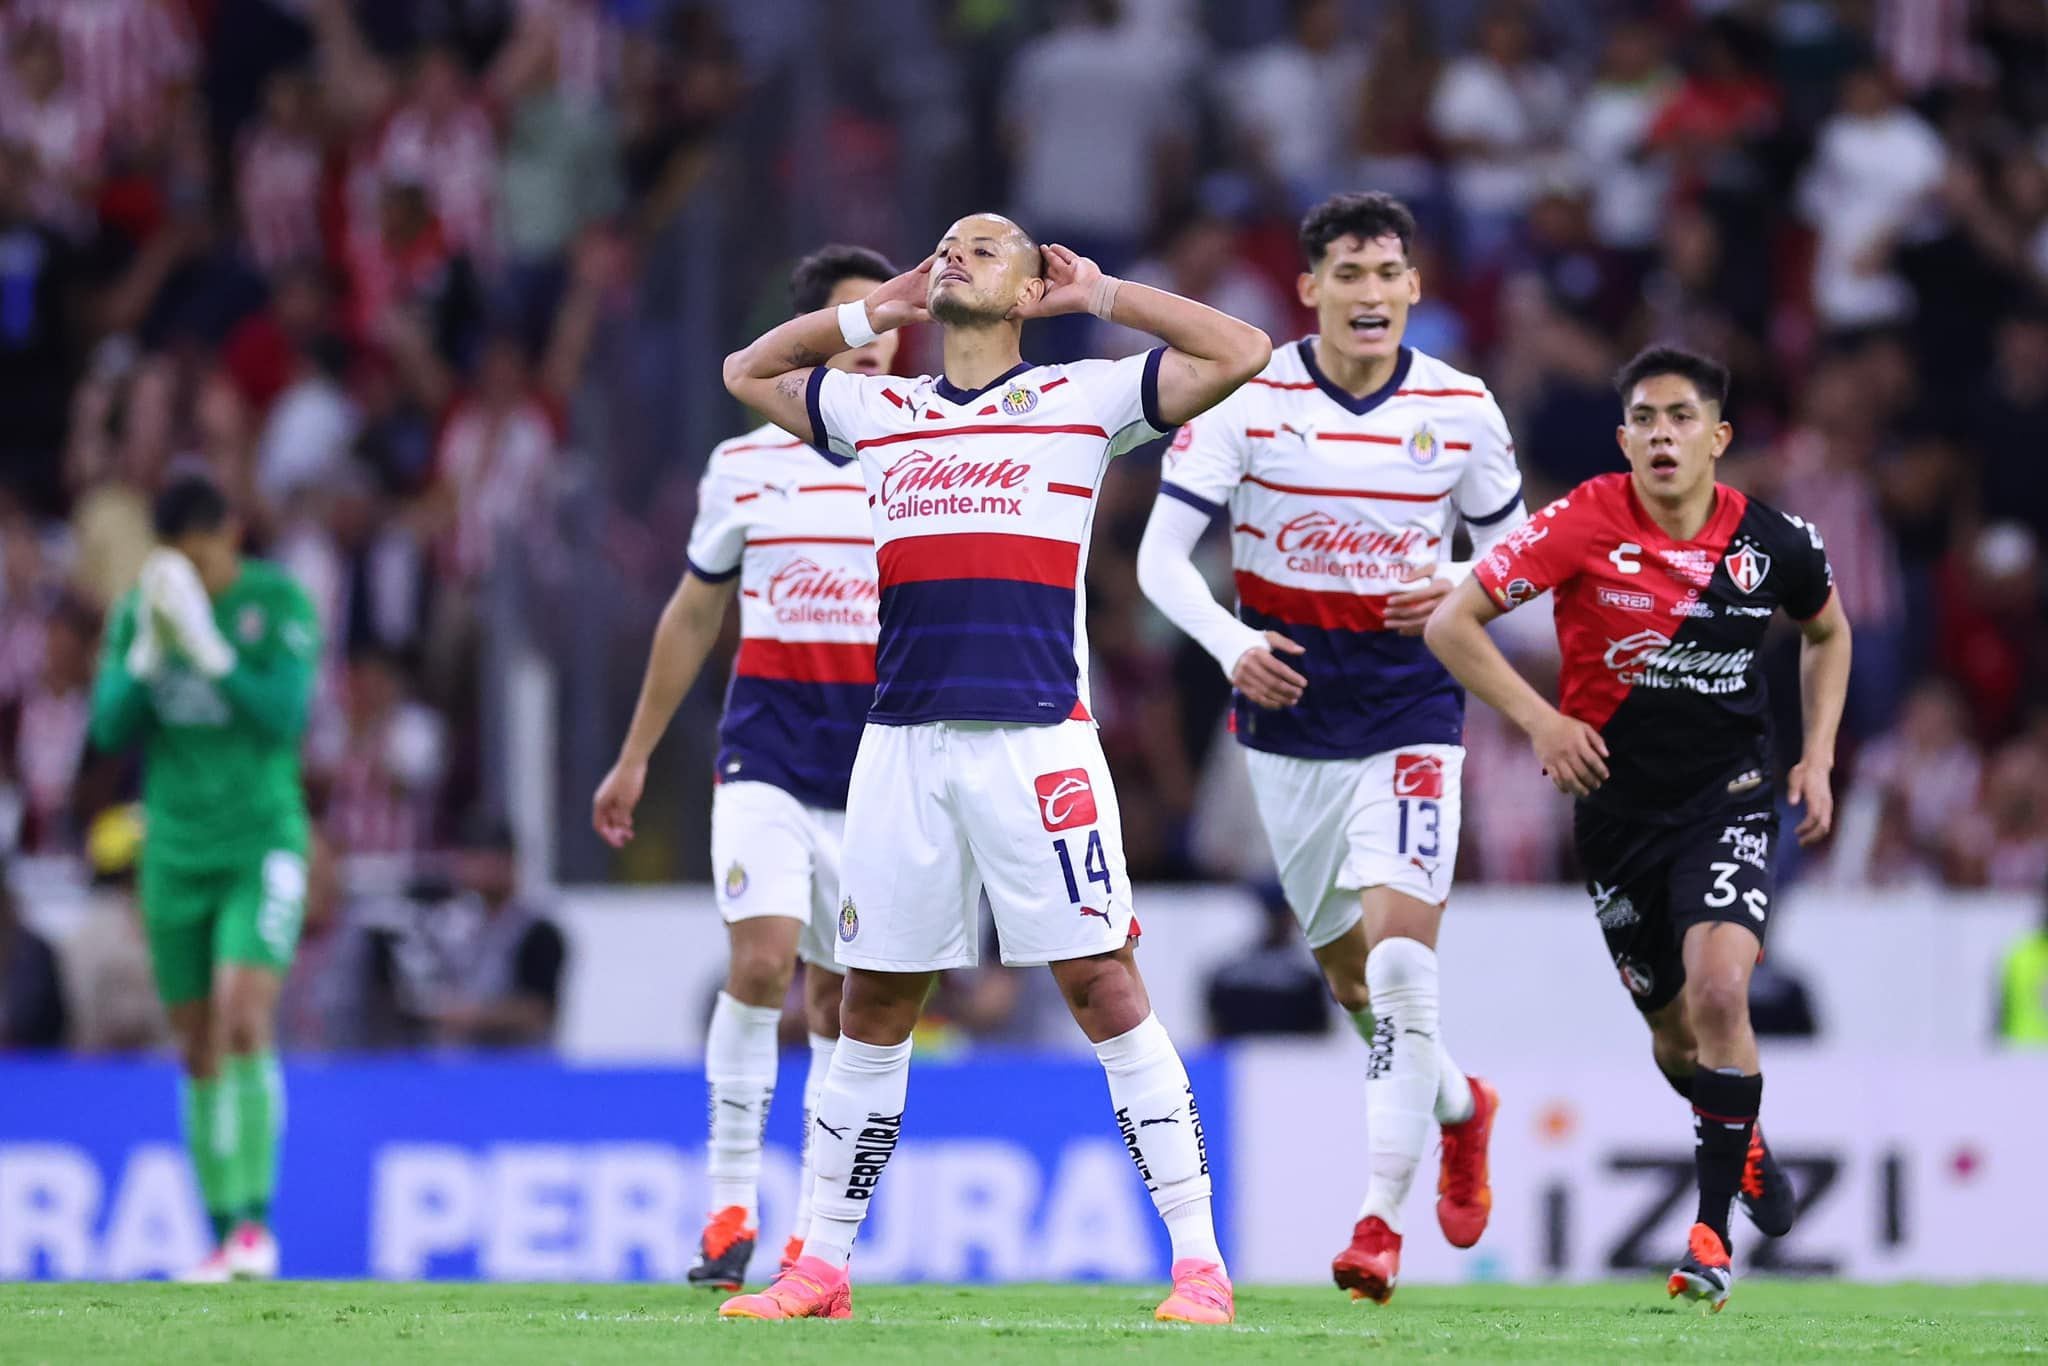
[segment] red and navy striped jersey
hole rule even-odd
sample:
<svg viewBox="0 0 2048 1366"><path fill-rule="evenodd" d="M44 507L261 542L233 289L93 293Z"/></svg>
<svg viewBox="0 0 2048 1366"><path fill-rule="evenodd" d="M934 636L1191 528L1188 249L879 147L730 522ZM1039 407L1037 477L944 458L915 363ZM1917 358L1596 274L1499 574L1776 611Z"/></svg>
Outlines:
<svg viewBox="0 0 2048 1366"><path fill-rule="evenodd" d="M1562 662L1560 710L1599 729L1607 742L1610 778L1587 799L1592 805L1640 820L1679 823L1733 802L1768 802L1776 789L1768 704L1759 654L1770 619L1779 608L1803 622L1823 611L1833 592L1832 575L1819 530L1724 485L1717 489L1714 509L1698 536L1680 543L1666 536L1645 510L1626 472L1592 478L1530 519L1477 565L1474 576L1504 610L1552 591Z"/></svg>
<svg viewBox="0 0 2048 1366"><path fill-rule="evenodd" d="M1265 371L1180 432L1166 458L1161 494L1230 518L1239 618L1257 629L1279 632L1305 649L1288 661L1309 679L1303 699L1291 708L1265 710L1237 697L1232 729L1249 748L1306 758L1364 757L1409 744L1461 743L1464 694L1418 638L1384 629L1385 600L1417 570L1451 558L1451 539L1459 519L1478 526L1500 522L1520 506L1521 480L1505 419L1481 381L1425 354L1403 348L1394 374L1382 389L1358 398L1336 387L1319 371L1311 337L1277 351Z"/></svg>
<svg viewBox="0 0 2048 1366"><path fill-rule="evenodd" d="M945 720L1044 725L1087 715L1087 644L1081 587L1098 492L1109 459L1165 432L1157 409L1161 349L1122 360L1017 367L977 390L963 391L942 378L865 377L819 368L811 376L807 406L818 443L859 461L873 521L880 585L877 689L870 722L903 725Z"/></svg>
<svg viewBox="0 0 2048 1366"><path fill-rule="evenodd" d="M863 724L875 694L876 567L864 487L849 463L824 454L770 424L715 447L700 486L699 507L687 550L690 573L713 583L739 576L741 640L726 698L716 770L718 781L766 781L814 807L842 809Z"/></svg>

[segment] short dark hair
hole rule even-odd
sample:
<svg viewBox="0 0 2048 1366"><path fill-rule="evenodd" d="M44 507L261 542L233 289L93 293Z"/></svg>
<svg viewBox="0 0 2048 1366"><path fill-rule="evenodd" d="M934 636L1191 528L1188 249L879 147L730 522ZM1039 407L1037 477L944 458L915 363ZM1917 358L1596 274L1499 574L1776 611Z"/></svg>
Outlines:
<svg viewBox="0 0 2048 1366"><path fill-rule="evenodd" d="M1301 223L1298 240L1310 270L1318 268L1332 243L1352 235L1367 243L1389 235L1399 239L1404 257L1411 256L1417 229L1413 214L1401 200L1382 192L1350 192L1333 195L1311 209Z"/></svg>
<svg viewBox="0 0 2048 1366"><path fill-rule="evenodd" d="M823 307L836 287L847 279L872 279L878 284L891 279L899 273L883 255L871 249L845 244L830 244L804 257L793 269L788 283L793 314L804 315Z"/></svg>
<svg viewBox="0 0 2048 1366"><path fill-rule="evenodd" d="M1724 406L1729 391L1730 373L1724 365L1706 356L1677 346L1653 345L1641 351L1621 368L1614 377L1614 386L1625 408L1635 387L1647 379L1664 375L1675 375L1691 382L1702 400Z"/></svg>
<svg viewBox="0 0 2048 1366"><path fill-rule="evenodd" d="M229 519L229 504L223 492L213 480L202 474L189 473L176 476L159 492L153 507L154 530L159 540L168 543L193 533L205 533L219 530Z"/></svg>

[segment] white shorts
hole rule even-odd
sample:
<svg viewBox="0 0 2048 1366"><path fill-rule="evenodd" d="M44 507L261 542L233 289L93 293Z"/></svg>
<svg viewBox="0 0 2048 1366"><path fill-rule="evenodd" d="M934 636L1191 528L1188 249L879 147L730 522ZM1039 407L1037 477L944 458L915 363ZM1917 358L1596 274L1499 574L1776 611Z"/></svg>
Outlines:
<svg viewBox="0 0 2048 1366"><path fill-rule="evenodd" d="M836 952L841 965L878 971L917 972L974 966L978 960L978 908L984 889L992 908L1003 963L1014 966L1037 965L1120 949L1136 931L1115 793L1093 723L1071 720L1046 727L965 722L866 726L851 777Z"/></svg>
<svg viewBox="0 0 2048 1366"><path fill-rule="evenodd" d="M835 972L841 971L833 954L844 812L806 806L790 793L763 781L722 783L714 789L711 818L711 848L715 893L720 913L727 924L760 917L785 917L802 922L798 951L801 961Z"/></svg>
<svg viewBox="0 0 2048 1366"><path fill-rule="evenodd" d="M1461 811L1460 788L1464 748L1450 745L1416 745L1359 759L1315 760L1244 750L1256 807L1269 837L1284 894L1299 919L1311 948L1319 948L1343 936L1362 915L1360 889L1383 886L1432 904L1443 904L1450 892L1457 855Z"/></svg>

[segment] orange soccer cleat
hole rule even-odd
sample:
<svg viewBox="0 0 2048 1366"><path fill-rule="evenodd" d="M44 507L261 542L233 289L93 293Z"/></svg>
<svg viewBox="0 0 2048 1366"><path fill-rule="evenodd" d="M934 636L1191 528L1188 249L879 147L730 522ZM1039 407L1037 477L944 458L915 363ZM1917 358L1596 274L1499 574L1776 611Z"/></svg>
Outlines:
<svg viewBox="0 0 2048 1366"><path fill-rule="evenodd" d="M697 1263L688 1270L687 1279L690 1284L731 1291L740 1289L755 1248L758 1230L749 1223L747 1212L741 1206L729 1206L715 1212L707 1222L700 1239L700 1253Z"/></svg>
<svg viewBox="0 0 2048 1366"><path fill-rule="evenodd" d="M1466 1121L1443 1126L1437 1216L1444 1235L1453 1247L1469 1248L1478 1242L1487 1225L1492 1203L1488 1158L1490 1135L1499 1105L1499 1095L1493 1086L1477 1077L1469 1077L1474 1109Z"/></svg>
<svg viewBox="0 0 2048 1366"><path fill-rule="evenodd" d="M1234 1295L1232 1286L1221 1264L1184 1257L1175 1262L1171 1270L1173 1290L1155 1311L1155 1320L1210 1325L1226 1325L1234 1322Z"/></svg>
<svg viewBox="0 0 2048 1366"><path fill-rule="evenodd" d="M1690 1231L1687 1255L1667 1279L1667 1294L1673 1298L1683 1294L1690 1299L1704 1302L1716 1314L1725 1307L1732 1287L1732 1268L1728 1249L1720 1234L1703 1223L1695 1223Z"/></svg>
<svg viewBox="0 0 2048 1366"><path fill-rule="evenodd" d="M777 1274L790 1270L803 1257L804 1239L793 1235L786 1240Z"/></svg>
<svg viewBox="0 0 2048 1366"><path fill-rule="evenodd" d="M1398 1279L1402 1236L1392 1231L1378 1215L1364 1217L1356 1223L1350 1245L1334 1259L1332 1265L1333 1278L1339 1287L1349 1290L1353 1299L1368 1299L1383 1305L1390 1300Z"/></svg>
<svg viewBox="0 0 2048 1366"><path fill-rule="evenodd" d="M816 1257L803 1257L759 1293L738 1295L724 1302L718 1311L721 1318L778 1319L810 1318L852 1319L849 1273Z"/></svg>

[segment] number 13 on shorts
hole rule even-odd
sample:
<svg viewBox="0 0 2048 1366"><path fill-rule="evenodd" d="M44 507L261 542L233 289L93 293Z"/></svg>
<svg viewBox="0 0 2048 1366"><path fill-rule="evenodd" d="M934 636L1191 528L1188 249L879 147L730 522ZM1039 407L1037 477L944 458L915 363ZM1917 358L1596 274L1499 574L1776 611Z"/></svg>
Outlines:
<svg viewBox="0 0 2048 1366"><path fill-rule="evenodd" d="M1054 836L1052 843L1071 904L1084 904L1083 881L1100 885L1105 908L1098 913L1108 920L1107 901L1115 894L1108 859L1098 823L1098 811L1092 784L1086 769L1076 768L1039 775L1034 782L1043 828ZM1073 846L1081 844L1078 860ZM1085 828L1085 844L1080 843Z"/></svg>

